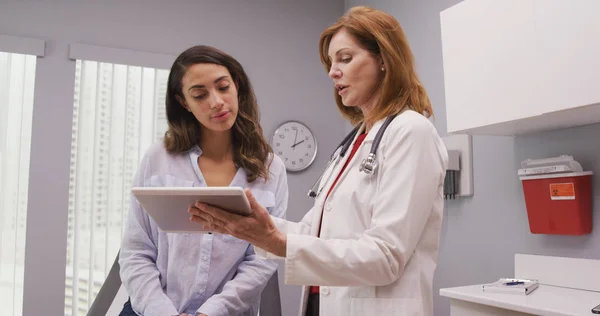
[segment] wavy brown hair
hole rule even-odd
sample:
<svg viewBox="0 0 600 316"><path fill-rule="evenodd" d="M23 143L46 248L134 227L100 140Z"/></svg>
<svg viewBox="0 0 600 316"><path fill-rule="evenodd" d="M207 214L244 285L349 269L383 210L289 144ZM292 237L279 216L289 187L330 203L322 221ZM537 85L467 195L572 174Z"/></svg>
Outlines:
<svg viewBox="0 0 600 316"><path fill-rule="evenodd" d="M333 36L342 29L347 30L362 47L368 51L375 57L381 57L386 69L383 80L378 87L381 91L380 98L366 119L359 107L348 107L343 105L340 95L335 90L335 98L337 105L343 116L355 124L364 121L371 124L387 116L399 113L408 108L429 117L433 114L431 103L427 93L420 81L414 65L414 57L405 34L397 20L392 16L382 11L364 6L358 6L352 8L334 24L323 31L320 38L319 45L321 61L329 73L331 66L331 61L328 56L329 45Z"/></svg>
<svg viewBox="0 0 600 316"><path fill-rule="evenodd" d="M178 100L177 95L182 99L186 99L182 92L182 79L189 67L196 64L206 63L220 65L227 68L237 88L239 107L237 118L232 128L232 141L234 148L234 164L246 170L248 183L260 178L269 179L267 160L272 149L263 136L263 130L259 122L259 112L256 97L249 79L241 64L235 59L222 51L210 46L199 45L189 48L178 56L172 65L168 79L166 98L166 111L168 122L168 129L163 140L168 153L181 153L189 150L200 142L201 132L200 124L193 114L186 109Z"/></svg>

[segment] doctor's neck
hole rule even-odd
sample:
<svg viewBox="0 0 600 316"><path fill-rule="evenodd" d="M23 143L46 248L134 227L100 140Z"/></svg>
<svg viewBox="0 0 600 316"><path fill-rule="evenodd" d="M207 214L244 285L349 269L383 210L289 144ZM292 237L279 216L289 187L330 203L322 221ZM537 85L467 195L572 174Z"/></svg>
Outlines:
<svg viewBox="0 0 600 316"><path fill-rule="evenodd" d="M363 133L368 134L368 133L371 129L373 125L373 123L365 119L363 119L363 123L365 126ZM363 114L363 117L366 118L368 116L369 110L368 108L363 108L361 105L361 110Z"/></svg>
<svg viewBox="0 0 600 316"><path fill-rule="evenodd" d="M375 92L365 103L359 106L364 118L367 118L377 103L379 98L379 92ZM365 128L364 133L368 133L371 129L374 124L371 122L364 119Z"/></svg>
<svg viewBox="0 0 600 316"><path fill-rule="evenodd" d="M202 127L199 145L202 151L202 156L215 161L233 160L233 152L232 133L231 129L224 131L213 131Z"/></svg>

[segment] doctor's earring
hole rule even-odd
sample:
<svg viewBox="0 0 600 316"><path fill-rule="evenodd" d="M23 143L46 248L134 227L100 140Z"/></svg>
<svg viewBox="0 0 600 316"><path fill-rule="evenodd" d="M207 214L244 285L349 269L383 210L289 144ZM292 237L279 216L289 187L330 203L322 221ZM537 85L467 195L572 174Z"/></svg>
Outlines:
<svg viewBox="0 0 600 316"><path fill-rule="evenodd" d="M382 72L386 70L385 69L384 67L381 67L381 70Z"/></svg>

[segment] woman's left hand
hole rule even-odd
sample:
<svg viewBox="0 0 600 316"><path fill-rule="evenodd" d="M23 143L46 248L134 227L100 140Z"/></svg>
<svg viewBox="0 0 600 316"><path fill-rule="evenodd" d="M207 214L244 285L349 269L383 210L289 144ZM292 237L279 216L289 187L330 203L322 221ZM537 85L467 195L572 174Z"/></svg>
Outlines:
<svg viewBox="0 0 600 316"><path fill-rule="evenodd" d="M267 210L261 205L257 201L248 188L245 192L253 212L248 216L242 216L227 212L219 208L199 202L189 208L188 212L192 215L189 220L202 224L204 229L214 232L230 235L249 242L254 245L280 257L286 257L286 248L287 236L277 229Z"/></svg>

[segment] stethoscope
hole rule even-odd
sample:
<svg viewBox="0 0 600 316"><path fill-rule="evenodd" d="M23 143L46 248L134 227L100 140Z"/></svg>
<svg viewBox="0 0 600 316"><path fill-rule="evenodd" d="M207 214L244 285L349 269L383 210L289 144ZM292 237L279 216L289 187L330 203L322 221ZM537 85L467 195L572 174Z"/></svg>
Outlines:
<svg viewBox="0 0 600 316"><path fill-rule="evenodd" d="M332 155L323 172L308 192L308 196L311 198L317 198L320 194L324 186L319 187L322 178L333 162L334 164L332 171L346 154L361 126L362 125L357 125L342 141L338 146ZM374 174L377 168L376 153L380 142L387 127L396 116L397 114L388 116L375 136L369 155L361 161L359 168L359 172L364 172L370 176ZM333 172L330 171L325 183L329 182Z"/></svg>

